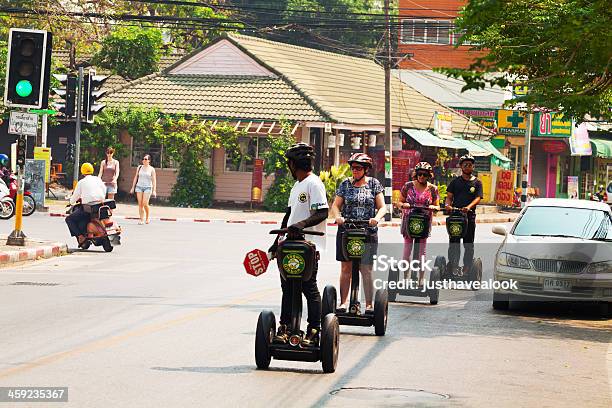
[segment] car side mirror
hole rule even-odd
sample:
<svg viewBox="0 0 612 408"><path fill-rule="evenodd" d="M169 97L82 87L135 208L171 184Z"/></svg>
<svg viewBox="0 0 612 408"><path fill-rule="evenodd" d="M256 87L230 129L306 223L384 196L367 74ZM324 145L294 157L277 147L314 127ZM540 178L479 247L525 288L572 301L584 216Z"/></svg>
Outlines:
<svg viewBox="0 0 612 408"><path fill-rule="evenodd" d="M495 234L499 235L506 236L508 232L505 226L503 225L494 225L492 228L492 232Z"/></svg>

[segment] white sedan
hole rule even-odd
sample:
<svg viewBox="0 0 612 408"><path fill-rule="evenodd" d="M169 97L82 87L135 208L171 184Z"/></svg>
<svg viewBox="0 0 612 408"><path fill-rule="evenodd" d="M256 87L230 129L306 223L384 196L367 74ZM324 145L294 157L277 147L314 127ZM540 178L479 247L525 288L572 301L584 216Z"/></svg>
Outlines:
<svg viewBox="0 0 612 408"><path fill-rule="evenodd" d="M593 201L543 198L534 200L523 209L509 232L503 225L495 225L492 229L493 233L506 236L496 255L494 270L494 279L500 282L515 281L516 285L504 285L513 287L506 290L500 289L494 291L493 308L500 310L508 309L510 299L585 301L601 301L602 313L609 314L612 302L612 211L607 204Z"/></svg>

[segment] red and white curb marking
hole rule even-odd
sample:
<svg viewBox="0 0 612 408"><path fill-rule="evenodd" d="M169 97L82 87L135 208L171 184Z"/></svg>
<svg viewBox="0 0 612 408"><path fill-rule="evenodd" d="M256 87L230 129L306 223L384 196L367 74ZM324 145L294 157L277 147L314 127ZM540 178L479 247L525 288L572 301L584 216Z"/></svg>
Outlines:
<svg viewBox="0 0 612 408"><path fill-rule="evenodd" d="M49 258L66 254L68 249L67 244L63 243L53 243L53 244L21 249L22 250L8 251L0 252L0 265L8 264L18 262L41 259L42 258Z"/></svg>
<svg viewBox="0 0 612 408"><path fill-rule="evenodd" d="M170 222L179 222L214 223L239 224L254 224L275 225L279 225L282 221L264 220L242 220L220 219L209 219L187 218L155 217L154 216L153 221ZM495 217L497 218L485 219L477 219L476 223L500 223L513 222L517 217L505 216ZM396 222L381 222L378 227L400 227L402 223ZM118 219L135 220L139 220L139 217L115 215L113 218ZM446 225L446 220L433 220L432 225L436 226ZM66 217L66 215L61 213L47 213L52 217ZM336 224L327 222L327 226L336 226Z"/></svg>

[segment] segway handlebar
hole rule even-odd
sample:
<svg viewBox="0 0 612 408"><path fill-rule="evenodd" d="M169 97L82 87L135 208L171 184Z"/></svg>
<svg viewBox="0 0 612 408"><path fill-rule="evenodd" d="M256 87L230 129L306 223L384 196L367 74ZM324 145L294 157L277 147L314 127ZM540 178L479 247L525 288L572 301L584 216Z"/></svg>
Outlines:
<svg viewBox="0 0 612 408"><path fill-rule="evenodd" d="M415 205L410 205L410 207L406 209L420 209L430 211L439 211L438 209L434 209L427 207L429 206Z"/></svg>
<svg viewBox="0 0 612 408"><path fill-rule="evenodd" d="M345 219L344 221L344 225L350 224L351 225L357 228L361 228L369 226L369 220L346 219Z"/></svg>
<svg viewBox="0 0 612 408"><path fill-rule="evenodd" d="M307 235L324 236L325 234L324 232L308 230L301 230L300 233ZM285 228L281 229L272 230L268 233L277 235L280 234L285 234L289 232L288 228Z"/></svg>

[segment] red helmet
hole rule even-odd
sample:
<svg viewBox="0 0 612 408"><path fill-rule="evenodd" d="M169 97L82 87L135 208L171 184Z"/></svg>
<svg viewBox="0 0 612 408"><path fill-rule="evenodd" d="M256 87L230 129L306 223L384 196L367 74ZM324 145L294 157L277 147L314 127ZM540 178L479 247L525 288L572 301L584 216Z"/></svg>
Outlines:
<svg viewBox="0 0 612 408"><path fill-rule="evenodd" d="M356 163L361 165L365 167L372 167L372 160L367 154L363 153L356 153L352 154L348 161L348 164L351 164Z"/></svg>

